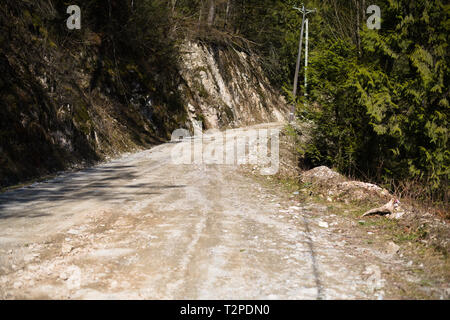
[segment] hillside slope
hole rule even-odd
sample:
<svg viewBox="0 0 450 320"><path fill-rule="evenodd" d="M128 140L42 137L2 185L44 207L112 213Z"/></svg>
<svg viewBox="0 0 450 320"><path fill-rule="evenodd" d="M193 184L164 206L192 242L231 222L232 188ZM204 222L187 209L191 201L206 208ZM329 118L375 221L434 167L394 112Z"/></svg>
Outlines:
<svg viewBox="0 0 450 320"><path fill-rule="evenodd" d="M0 6L0 129L0 187L6 186L72 167L95 162L119 153L148 147L168 140L172 131L180 127L191 128L191 120L203 120L206 128L222 128L269 121L281 120L286 112L285 104L264 76L256 58L234 49L212 44L208 45L185 41L182 46L167 46L167 52L151 50L145 54L133 47L125 47L118 35L104 33L104 29L87 21L82 30L65 30L65 7L57 1L29 3L25 1L7 2Z"/></svg>

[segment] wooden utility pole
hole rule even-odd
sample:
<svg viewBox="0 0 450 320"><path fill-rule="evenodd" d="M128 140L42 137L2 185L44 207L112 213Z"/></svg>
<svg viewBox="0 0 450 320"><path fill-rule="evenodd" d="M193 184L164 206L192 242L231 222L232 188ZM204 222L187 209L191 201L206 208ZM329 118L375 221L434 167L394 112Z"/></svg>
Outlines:
<svg viewBox="0 0 450 320"><path fill-rule="evenodd" d="M360 28L361 10L360 1L358 0L354 0L354 2L356 9L356 26L355 30L356 34L356 40L357 44L358 56L361 57L361 43Z"/></svg>
<svg viewBox="0 0 450 320"><path fill-rule="evenodd" d="M306 17L307 15L316 11L316 9L312 10L306 9L304 5L302 3L302 8L294 7L294 9L300 11L302 14L302 21L300 37L299 46L299 50L297 59L295 75L294 79L293 96L293 102L289 118L289 122L292 122L294 119L296 108L296 101L298 86L299 69L300 69L303 41L304 28Z"/></svg>
<svg viewBox="0 0 450 320"><path fill-rule="evenodd" d="M309 21L307 18L305 21L305 32L306 36L305 51L305 72L304 76L305 86L305 90L304 95L306 96L308 95L307 90L307 83L308 77L307 79L308 63L308 54L309 36Z"/></svg>

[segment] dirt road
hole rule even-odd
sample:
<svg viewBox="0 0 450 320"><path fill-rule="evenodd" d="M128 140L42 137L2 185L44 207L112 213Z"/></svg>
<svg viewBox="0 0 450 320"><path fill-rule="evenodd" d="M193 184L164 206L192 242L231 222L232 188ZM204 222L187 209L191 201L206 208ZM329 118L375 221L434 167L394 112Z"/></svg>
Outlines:
<svg viewBox="0 0 450 320"><path fill-rule="evenodd" d="M296 202L281 192L264 186L232 166L195 164L189 165L171 165L171 149L181 144L169 143L76 173L68 173L50 181L0 195L0 298L125 299L348 299L355 298L372 299L383 298L384 279L377 264L365 264L355 248L346 246L342 236L337 236L316 213L325 210L321 206Z"/></svg>

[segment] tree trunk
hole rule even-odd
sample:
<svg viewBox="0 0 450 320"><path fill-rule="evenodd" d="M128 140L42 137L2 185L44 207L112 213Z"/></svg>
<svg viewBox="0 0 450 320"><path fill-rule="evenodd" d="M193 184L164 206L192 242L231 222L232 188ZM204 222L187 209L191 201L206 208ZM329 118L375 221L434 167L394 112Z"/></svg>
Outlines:
<svg viewBox="0 0 450 320"><path fill-rule="evenodd" d="M208 26L213 26L215 18L216 9L216 5L215 0L210 0L210 6L208 15L208 19L207 22Z"/></svg>
<svg viewBox="0 0 450 320"><path fill-rule="evenodd" d="M362 4L361 8L363 20L363 23L365 23L366 19L366 9L367 11L366 5L366 1L364 0L362 0Z"/></svg>
<svg viewBox="0 0 450 320"><path fill-rule="evenodd" d="M177 0L172 0L172 9L171 7L172 14L173 16L176 6Z"/></svg>
<svg viewBox="0 0 450 320"><path fill-rule="evenodd" d="M357 44L358 56L361 57L361 45L360 30L360 26L361 20L360 22L361 15L361 11L360 0L354 0L355 5L356 9L356 40Z"/></svg>
<svg viewBox="0 0 450 320"><path fill-rule="evenodd" d="M231 10L231 0L227 0L226 12L225 17L224 29L226 29L228 22L229 15Z"/></svg>

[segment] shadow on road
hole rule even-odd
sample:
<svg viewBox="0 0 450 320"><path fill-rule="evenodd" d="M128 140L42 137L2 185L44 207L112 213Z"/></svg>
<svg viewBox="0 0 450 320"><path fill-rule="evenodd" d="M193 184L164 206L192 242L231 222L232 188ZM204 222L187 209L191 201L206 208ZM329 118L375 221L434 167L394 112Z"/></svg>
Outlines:
<svg viewBox="0 0 450 320"><path fill-rule="evenodd" d="M33 207L45 202L50 207L61 205L64 202L80 202L94 199L98 201L115 201L132 200L137 196L143 196L161 194L161 190L180 188L186 187L183 185L172 185L152 183L133 183L134 180L142 178L142 174L134 166L122 165L111 165L104 167L96 167L87 169L74 173L69 173L51 180L19 189L0 194L0 219L27 217L30 218L36 218L51 215ZM19 213L16 207L23 209Z"/></svg>

